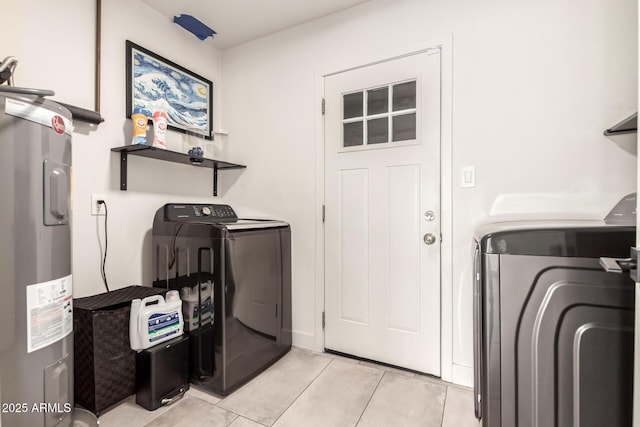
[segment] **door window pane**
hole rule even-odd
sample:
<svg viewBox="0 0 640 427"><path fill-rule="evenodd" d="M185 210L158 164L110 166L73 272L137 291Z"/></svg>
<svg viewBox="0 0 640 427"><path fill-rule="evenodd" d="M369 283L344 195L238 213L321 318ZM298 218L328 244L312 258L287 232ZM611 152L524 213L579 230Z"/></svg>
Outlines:
<svg viewBox="0 0 640 427"><path fill-rule="evenodd" d="M384 88L373 89L367 91L367 115L383 114L388 112L388 87L382 87Z"/></svg>
<svg viewBox="0 0 640 427"><path fill-rule="evenodd" d="M349 147L354 146L363 145L363 121L356 121L358 122L344 123L343 126L343 147Z"/></svg>
<svg viewBox="0 0 640 427"><path fill-rule="evenodd" d="M343 128L342 147L359 147L363 149L370 145L376 144L376 148L383 148L393 142L417 142L417 80L396 83L390 83L386 85L342 94L343 110L342 124Z"/></svg>
<svg viewBox="0 0 640 427"><path fill-rule="evenodd" d="M392 141L394 142L399 141L412 140L416 139L416 116L415 112L410 114L406 114L395 116L393 118L393 132Z"/></svg>
<svg viewBox="0 0 640 427"><path fill-rule="evenodd" d="M343 96L343 119L347 119L357 117L363 117L363 92L362 92L348 94Z"/></svg>
<svg viewBox="0 0 640 427"><path fill-rule="evenodd" d="M398 84L393 86L393 111L398 111L407 109L416 108L416 80L411 82L404 83Z"/></svg>
<svg viewBox="0 0 640 427"><path fill-rule="evenodd" d="M375 119L367 121L367 144L373 144L386 143L389 141L388 134L388 119L386 116L385 118Z"/></svg>

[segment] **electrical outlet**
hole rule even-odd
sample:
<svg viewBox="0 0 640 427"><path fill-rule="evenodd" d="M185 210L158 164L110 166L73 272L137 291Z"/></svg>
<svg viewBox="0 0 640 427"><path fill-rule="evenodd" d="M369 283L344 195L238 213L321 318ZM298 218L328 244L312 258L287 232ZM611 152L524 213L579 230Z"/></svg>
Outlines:
<svg viewBox="0 0 640 427"><path fill-rule="evenodd" d="M104 195L100 194L91 194L91 215L96 216L101 216L105 215L105 210L104 205L98 203L99 200L105 201L106 200Z"/></svg>

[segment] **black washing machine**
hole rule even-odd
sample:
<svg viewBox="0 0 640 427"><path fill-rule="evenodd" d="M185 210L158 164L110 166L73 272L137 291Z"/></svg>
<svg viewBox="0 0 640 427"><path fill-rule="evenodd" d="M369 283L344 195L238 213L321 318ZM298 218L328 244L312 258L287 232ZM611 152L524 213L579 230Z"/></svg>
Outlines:
<svg viewBox="0 0 640 427"><path fill-rule="evenodd" d="M289 351L292 343L291 287L291 234L289 225L284 221L240 219L229 205L199 204L166 204L156 212L153 225L153 286L180 291L186 332L190 339L190 382L221 395L227 395L257 375Z"/></svg>

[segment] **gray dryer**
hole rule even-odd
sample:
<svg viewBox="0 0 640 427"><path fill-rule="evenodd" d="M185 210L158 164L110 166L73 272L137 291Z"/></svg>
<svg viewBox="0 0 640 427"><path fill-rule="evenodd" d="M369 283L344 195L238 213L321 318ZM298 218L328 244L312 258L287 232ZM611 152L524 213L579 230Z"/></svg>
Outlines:
<svg viewBox="0 0 640 427"><path fill-rule="evenodd" d="M475 411L485 427L631 426L632 400L634 321L634 284L628 275L608 273L600 266L599 257L625 258L629 256L630 248L635 245L635 226L598 221L538 221L534 222L507 222L488 224L479 228L476 233L474 299Z"/></svg>

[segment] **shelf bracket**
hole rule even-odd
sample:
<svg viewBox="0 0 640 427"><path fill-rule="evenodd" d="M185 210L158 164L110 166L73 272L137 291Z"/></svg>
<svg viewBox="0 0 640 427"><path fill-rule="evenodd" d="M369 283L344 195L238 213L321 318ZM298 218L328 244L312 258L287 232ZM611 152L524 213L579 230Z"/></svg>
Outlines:
<svg viewBox="0 0 640 427"><path fill-rule="evenodd" d="M216 197L217 195L218 175L218 168L217 164L214 164L213 169L213 196Z"/></svg>
<svg viewBox="0 0 640 427"><path fill-rule="evenodd" d="M120 190L122 191L126 191L127 189L127 157L128 155L126 151L122 151L120 154Z"/></svg>

